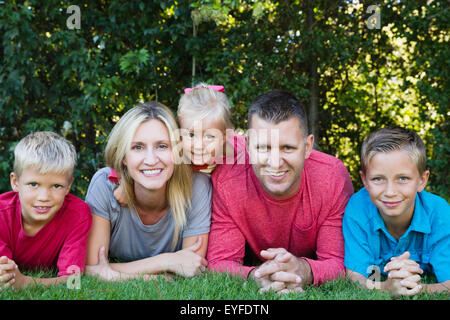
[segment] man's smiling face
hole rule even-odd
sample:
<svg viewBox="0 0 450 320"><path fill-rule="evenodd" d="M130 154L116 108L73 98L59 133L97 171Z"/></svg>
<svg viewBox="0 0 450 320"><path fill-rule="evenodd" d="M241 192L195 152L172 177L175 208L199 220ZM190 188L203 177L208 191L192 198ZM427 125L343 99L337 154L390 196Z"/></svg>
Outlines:
<svg viewBox="0 0 450 320"><path fill-rule="evenodd" d="M252 118L249 130L248 149L253 169L263 188L267 193L276 198L287 198L295 194L299 189L301 182L301 175L304 165L305 160L309 157L313 147L314 139L313 135L306 135L305 131L300 127L300 123L297 117L291 117L284 121L277 123L267 121L255 114Z"/></svg>

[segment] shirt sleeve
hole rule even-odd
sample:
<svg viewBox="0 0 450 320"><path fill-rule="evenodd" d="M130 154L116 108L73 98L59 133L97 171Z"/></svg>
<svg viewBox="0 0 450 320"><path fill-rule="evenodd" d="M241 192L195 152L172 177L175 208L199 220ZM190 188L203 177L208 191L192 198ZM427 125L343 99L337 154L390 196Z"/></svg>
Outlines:
<svg viewBox="0 0 450 320"><path fill-rule="evenodd" d="M437 218L433 223L433 228L431 234L431 238L432 248L430 256L430 263L437 279L438 283L450 280L450 207L444 199L440 199L442 200L438 207L438 212L434 212Z"/></svg>
<svg viewBox="0 0 450 320"><path fill-rule="evenodd" d="M243 265L243 260L245 253L245 245L246 241L244 236L228 212L227 203L223 193L216 186L212 196L212 221L207 253L208 268L217 272L225 272L247 278L248 274L255 267L248 267Z"/></svg>
<svg viewBox="0 0 450 320"><path fill-rule="evenodd" d="M187 218L187 223L186 227L183 231L183 238L186 237L209 233L210 229L211 215L211 205L212 189L210 179L206 175L199 173L194 174L191 202L191 208L188 213Z"/></svg>
<svg viewBox="0 0 450 320"><path fill-rule="evenodd" d="M362 203L358 201L359 197L359 194L357 194L351 198L345 210L343 222L343 231L345 243L345 267L351 270L361 274L367 277L370 272L369 267L374 264L373 254L371 252L367 229L369 226L367 222L366 215L363 214L364 210L367 210Z"/></svg>
<svg viewBox="0 0 450 320"><path fill-rule="evenodd" d="M85 200L90 207L92 211L92 213L111 221L112 203L111 195L113 194L114 190L113 182L108 180L108 168L103 168L95 173L92 179L88 188Z"/></svg>
<svg viewBox="0 0 450 320"><path fill-rule="evenodd" d="M88 239L88 234L92 224L92 218L89 206L85 204L77 208L77 216L83 217L77 223L75 222L71 229L71 231L64 242L59 255L57 264L59 272L58 271L58 276L70 275L74 272L83 272L85 267L87 249Z"/></svg>
<svg viewBox="0 0 450 320"><path fill-rule="evenodd" d="M347 170L340 161L336 171L336 187L333 191L332 205L330 207L329 213L320 227L318 231L316 245L316 253L317 259L304 258L310 264L314 279L314 285L318 285L325 281L333 280L340 276L345 275L344 260L344 241L342 231L342 221L345 208L347 203L353 192L353 188L350 177Z"/></svg>

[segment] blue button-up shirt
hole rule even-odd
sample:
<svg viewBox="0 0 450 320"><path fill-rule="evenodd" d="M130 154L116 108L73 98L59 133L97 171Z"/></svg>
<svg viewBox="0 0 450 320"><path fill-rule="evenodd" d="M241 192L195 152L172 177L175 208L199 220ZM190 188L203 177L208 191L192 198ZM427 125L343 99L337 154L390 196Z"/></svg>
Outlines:
<svg viewBox="0 0 450 320"><path fill-rule="evenodd" d="M391 257L399 256L406 251L410 252L410 259L416 261L424 272L434 272L439 283L450 279L450 207L446 200L436 195L423 191L416 195L414 213L410 226L398 241L390 235L383 220L376 207L370 199L368 191L364 188L351 197L345 210L343 222L343 230L345 242L345 267L368 277L375 266L379 267L381 274L387 275L383 271L384 266L389 262Z"/></svg>

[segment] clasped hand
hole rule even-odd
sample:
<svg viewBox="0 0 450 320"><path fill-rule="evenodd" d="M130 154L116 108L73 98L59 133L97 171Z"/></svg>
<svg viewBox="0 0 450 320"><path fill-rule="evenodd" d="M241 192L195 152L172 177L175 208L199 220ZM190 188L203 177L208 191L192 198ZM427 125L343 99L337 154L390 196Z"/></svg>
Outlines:
<svg viewBox="0 0 450 320"><path fill-rule="evenodd" d="M17 289L27 284L27 281L30 277L23 275L20 271L16 263L12 260L5 256L1 256L0 259L0 290L10 288Z"/></svg>
<svg viewBox="0 0 450 320"><path fill-rule="evenodd" d="M401 295L410 296L420 293L423 287L420 283L421 275L423 272L418 263L410 259L410 253L406 251L401 255L397 257L392 257L390 262L386 264L384 271L388 273L388 280L386 280L388 290L392 295L397 296Z"/></svg>
<svg viewBox="0 0 450 320"><path fill-rule="evenodd" d="M10 259L5 256L1 256L3 257L0 257L0 290L5 289L12 287L15 282L15 273L18 269L17 266L14 261Z"/></svg>
<svg viewBox="0 0 450 320"><path fill-rule="evenodd" d="M261 293L272 290L279 294L283 294L291 292L303 292L303 288L305 284L305 279L301 276L302 272L300 259L296 257L283 248L271 248L267 250L262 250L260 254L267 261L253 271L251 275L261 287L260 292Z"/></svg>

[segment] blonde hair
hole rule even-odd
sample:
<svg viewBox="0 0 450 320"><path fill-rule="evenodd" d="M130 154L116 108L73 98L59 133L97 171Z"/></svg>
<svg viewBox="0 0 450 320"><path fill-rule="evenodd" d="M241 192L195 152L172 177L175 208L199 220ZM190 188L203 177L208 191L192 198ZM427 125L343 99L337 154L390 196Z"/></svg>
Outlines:
<svg viewBox="0 0 450 320"><path fill-rule="evenodd" d="M198 121L200 121L211 116L221 121L224 125L226 129L233 129L234 127L231 120L230 106L227 95L225 93L217 91L207 87L206 83L200 83L197 87L187 93L182 95L179 102L177 114L178 119L192 119Z"/></svg>
<svg viewBox="0 0 450 320"><path fill-rule="evenodd" d="M186 224L186 217L185 210L191 206L192 182L192 172L190 167L182 162L182 156L178 147L181 143L178 127L175 119L169 108L160 103L152 101L140 104L127 111L119 120L110 133L105 150L105 157L107 165L115 170L121 177L121 184L125 192L131 212L136 202L134 187L134 182L123 163L126 152L130 150L132 139L139 125L149 120L155 119L161 121L166 127L169 133L174 159L174 171L167 184L166 189L166 197L172 212L175 225L173 244L173 249L175 249L177 243L182 229Z"/></svg>
<svg viewBox="0 0 450 320"><path fill-rule="evenodd" d="M75 147L67 140L63 137L53 132L45 131L31 133L19 141L14 150L14 164L13 171L19 177L27 168L32 167L36 169L40 174L53 173L65 173L70 174L71 179L73 176L73 170L76 164L77 158Z"/></svg>
<svg viewBox="0 0 450 320"><path fill-rule="evenodd" d="M361 153L361 169L364 174L368 167L370 161L374 155L381 152L386 153L399 150L403 150L407 152L410 157L415 164L421 176L426 170L426 151L424 143L418 134L412 130L407 129L396 126L392 127L384 128L375 131L370 134L363 143Z"/></svg>

